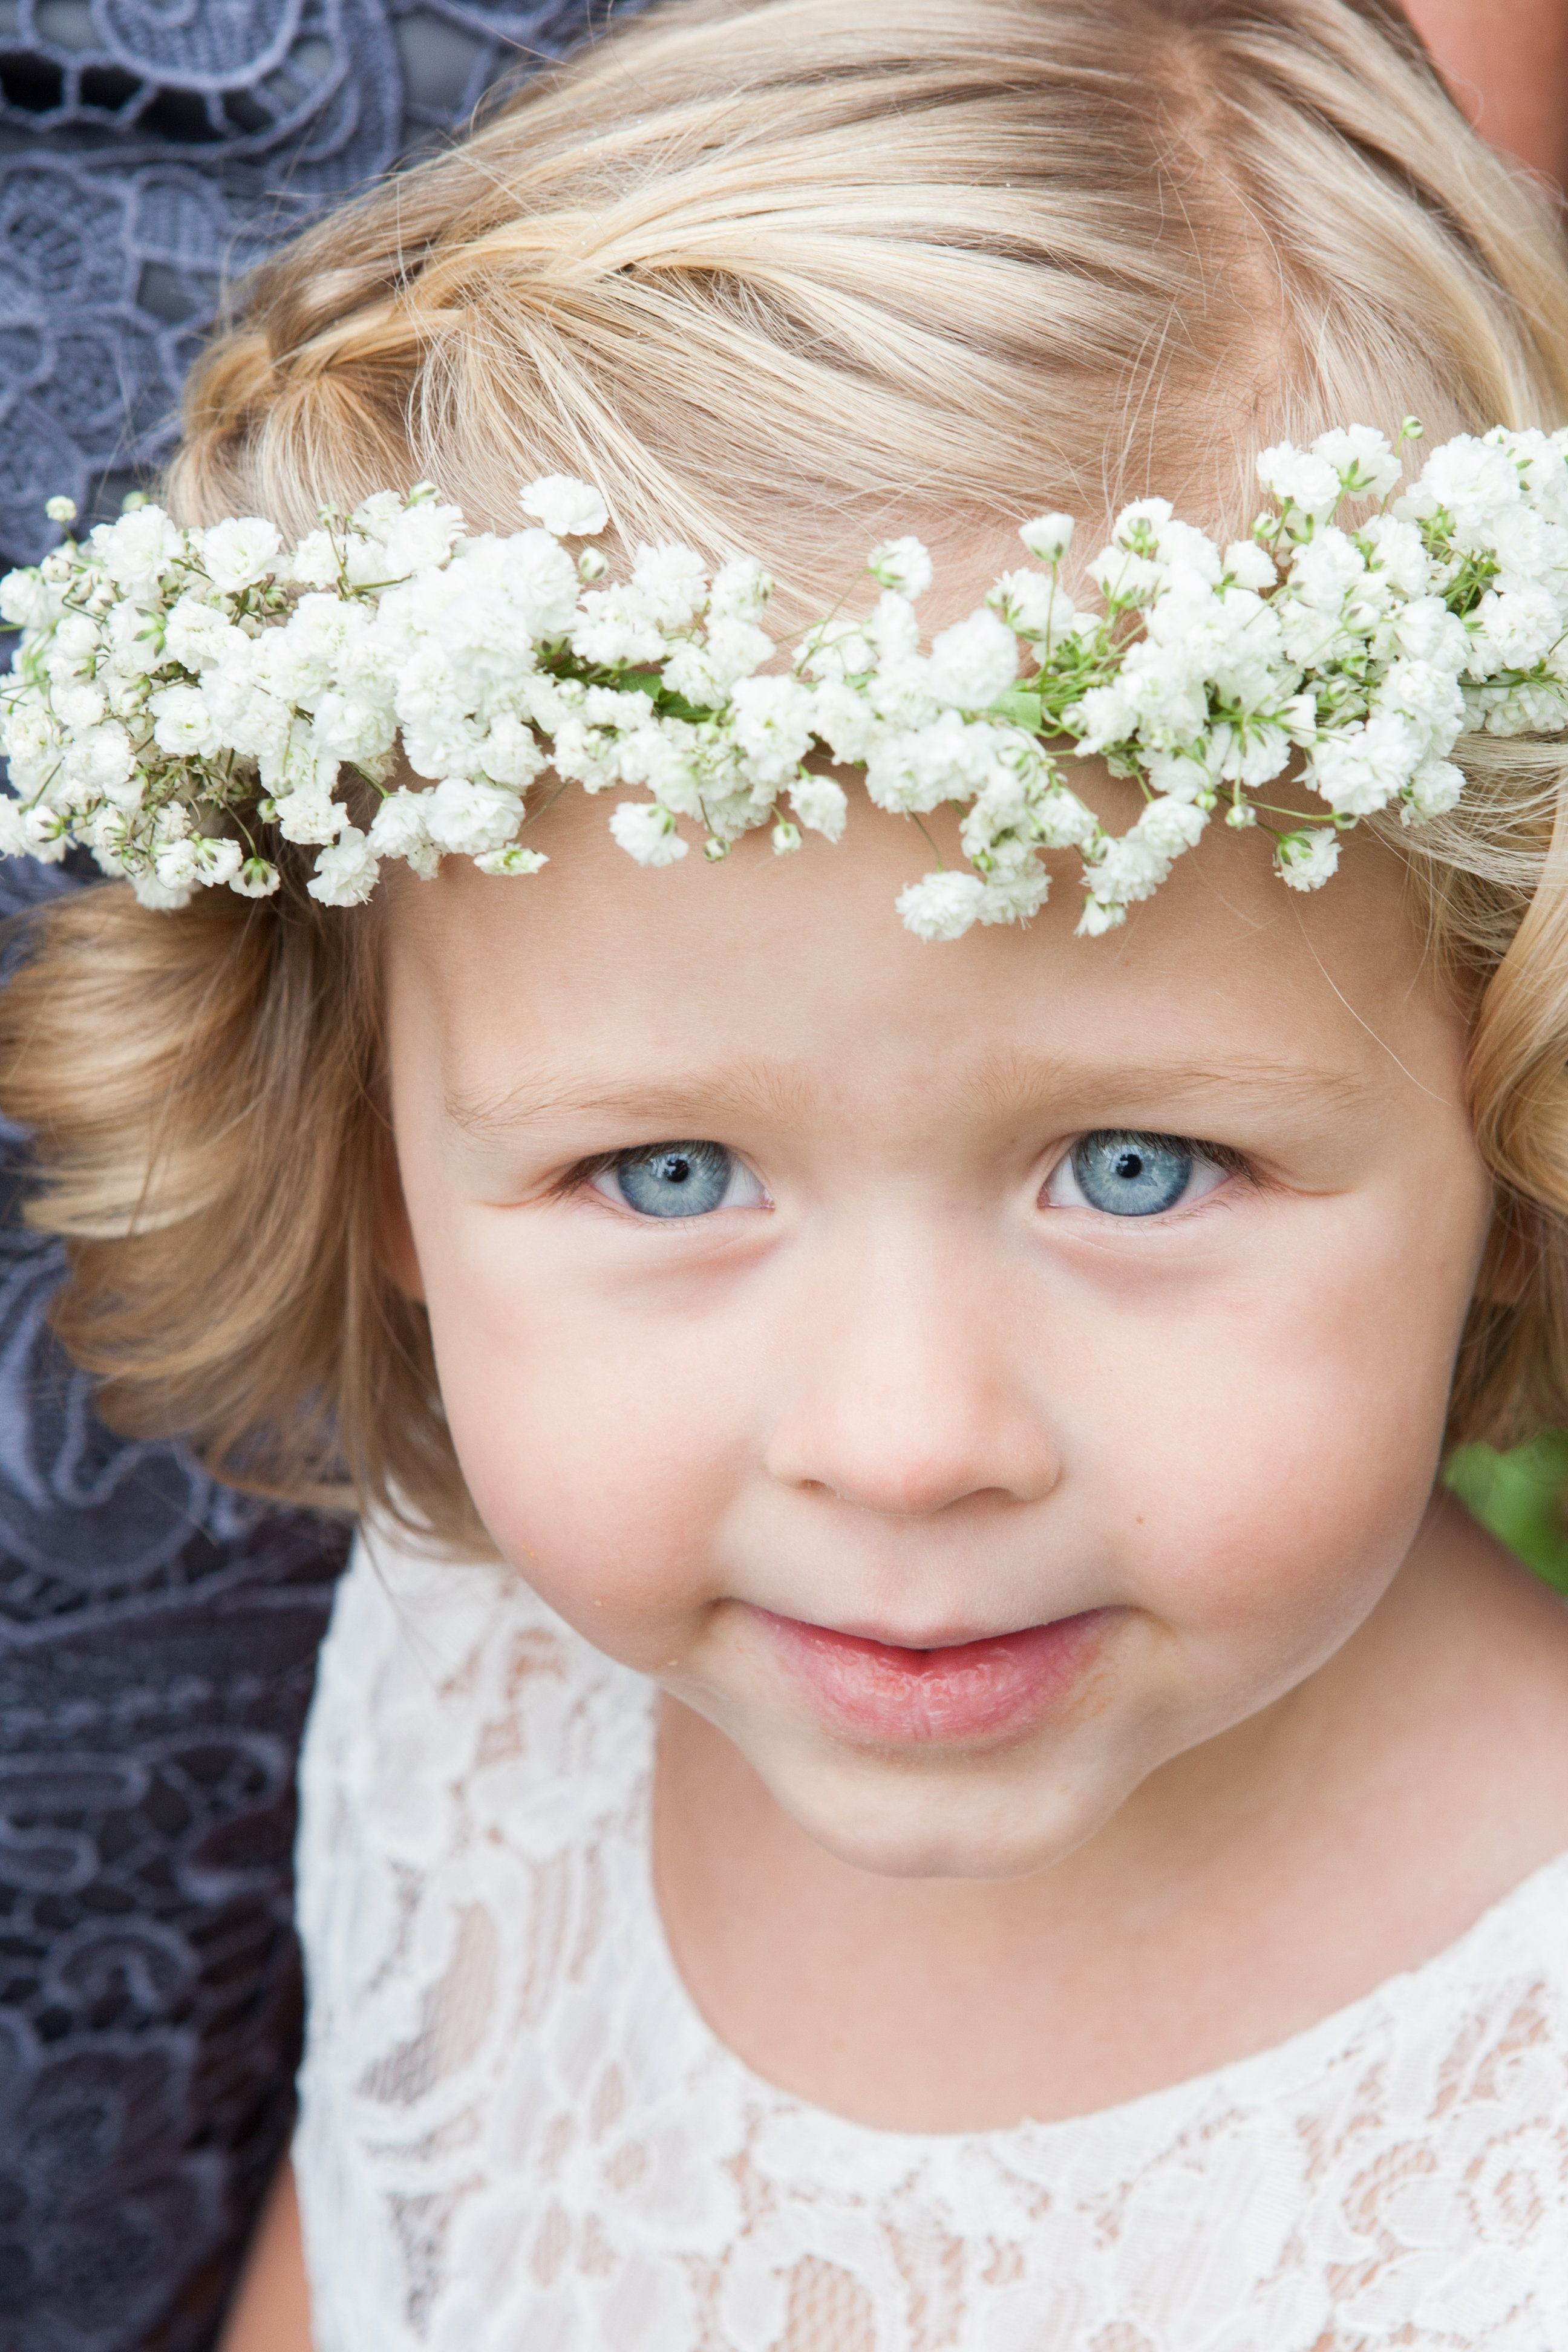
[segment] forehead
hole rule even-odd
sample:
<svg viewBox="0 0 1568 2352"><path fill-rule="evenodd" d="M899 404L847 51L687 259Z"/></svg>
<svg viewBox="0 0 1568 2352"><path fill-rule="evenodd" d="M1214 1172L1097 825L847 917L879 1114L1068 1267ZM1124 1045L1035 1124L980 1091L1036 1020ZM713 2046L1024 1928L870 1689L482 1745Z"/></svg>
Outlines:
<svg viewBox="0 0 1568 2352"><path fill-rule="evenodd" d="M1026 1087L1105 1067L1338 1076L1360 1087L1441 1081L1448 1093L1462 1025L1444 997L1405 906L1405 874L1396 856L1363 834L1351 839L1335 880L1310 898L1286 890L1270 872L1268 838L1212 832L1118 934L1077 939L1077 859L1060 859L1051 903L1031 925L976 929L956 942L923 943L903 930L892 901L933 862L917 828L878 810L852 787L849 825L837 846L808 835L802 851L779 859L762 834L746 836L718 867L695 854L664 869L641 869L608 838L609 799L568 791L529 834L551 862L532 878L488 878L456 858L429 884L399 877L385 907L384 937L394 1057L416 1049L449 1097L476 1103L532 1069L555 1081L762 1066L831 1092L960 1085ZM944 856L958 864L956 824L942 813L929 823Z"/></svg>

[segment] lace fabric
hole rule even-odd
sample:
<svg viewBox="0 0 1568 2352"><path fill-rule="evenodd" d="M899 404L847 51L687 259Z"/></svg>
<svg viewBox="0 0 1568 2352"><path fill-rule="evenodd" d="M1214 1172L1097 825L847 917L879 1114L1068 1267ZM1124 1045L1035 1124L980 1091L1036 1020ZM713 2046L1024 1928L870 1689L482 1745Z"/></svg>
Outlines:
<svg viewBox="0 0 1568 2352"><path fill-rule="evenodd" d="M871 2130L805 2105L751 2074L706 2028L678 1978L658 1919L647 1864L654 1713L650 1685L595 1654L504 1570L431 1563L383 1539L360 1547L338 1596L301 1768L300 1908L311 2011L297 2147L319 2352L1545 2352L1568 2312L1568 1855L1535 1874L1445 1953L1275 2050L1097 2116L1003 2132L932 2137Z"/></svg>
<svg viewBox="0 0 1568 2352"><path fill-rule="evenodd" d="M0 0L0 544L3 563L37 561L57 535L39 511L47 494L68 492L89 521L118 512L120 496L173 447L181 382L216 308L221 285L321 210L461 124L496 79L564 51L611 13L587 0L238 0L172 5L169 0ZM643 0L616 0L616 14L631 14Z"/></svg>

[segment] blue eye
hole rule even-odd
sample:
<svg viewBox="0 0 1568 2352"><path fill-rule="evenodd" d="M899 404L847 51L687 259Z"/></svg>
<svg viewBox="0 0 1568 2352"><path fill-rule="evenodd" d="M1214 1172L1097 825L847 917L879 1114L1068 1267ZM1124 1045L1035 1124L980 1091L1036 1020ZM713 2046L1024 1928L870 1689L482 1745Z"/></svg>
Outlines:
<svg viewBox="0 0 1568 2352"><path fill-rule="evenodd" d="M640 1149L616 1158L596 1181L600 1190L641 1214L659 1218L689 1218L701 1216L725 1205L750 1204L762 1194L756 1181L726 1148L706 1141L678 1141Z"/></svg>
<svg viewBox="0 0 1568 2352"><path fill-rule="evenodd" d="M1181 1138L1125 1130L1100 1130L1080 1139L1052 1179L1047 1191L1053 1205L1085 1205L1114 1217L1140 1217L1158 1214L1215 1188L1229 1171L1194 1145Z"/></svg>

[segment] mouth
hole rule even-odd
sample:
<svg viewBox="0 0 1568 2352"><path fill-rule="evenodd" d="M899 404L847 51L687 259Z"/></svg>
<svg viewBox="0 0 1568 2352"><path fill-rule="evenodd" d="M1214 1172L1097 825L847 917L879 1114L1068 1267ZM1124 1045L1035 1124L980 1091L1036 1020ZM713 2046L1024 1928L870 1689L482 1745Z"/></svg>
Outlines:
<svg viewBox="0 0 1568 2352"><path fill-rule="evenodd" d="M839 1729L879 1744L967 1744L1022 1733L1068 1696L1091 1663L1113 1612L1096 1610L1005 1633L932 1647L910 1647L851 1634L756 1608L752 1612L766 1628L779 1654L823 1715Z"/></svg>

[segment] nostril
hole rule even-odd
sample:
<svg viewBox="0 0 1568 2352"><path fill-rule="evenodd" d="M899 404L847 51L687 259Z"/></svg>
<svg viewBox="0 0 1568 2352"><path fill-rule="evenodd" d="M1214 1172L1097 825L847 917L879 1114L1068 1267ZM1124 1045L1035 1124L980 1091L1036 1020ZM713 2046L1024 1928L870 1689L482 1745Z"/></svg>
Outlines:
<svg viewBox="0 0 1568 2352"><path fill-rule="evenodd" d="M816 1475L782 1480L802 1495L826 1500L853 1510L895 1519L925 1519L963 1509L992 1510L1013 1507L1027 1497L1010 1486L995 1483L976 1483L970 1465L955 1463L945 1465L929 1458L901 1470L868 1467L858 1475L846 1469L836 1480ZM1053 1476L1038 1491L1047 1491Z"/></svg>

